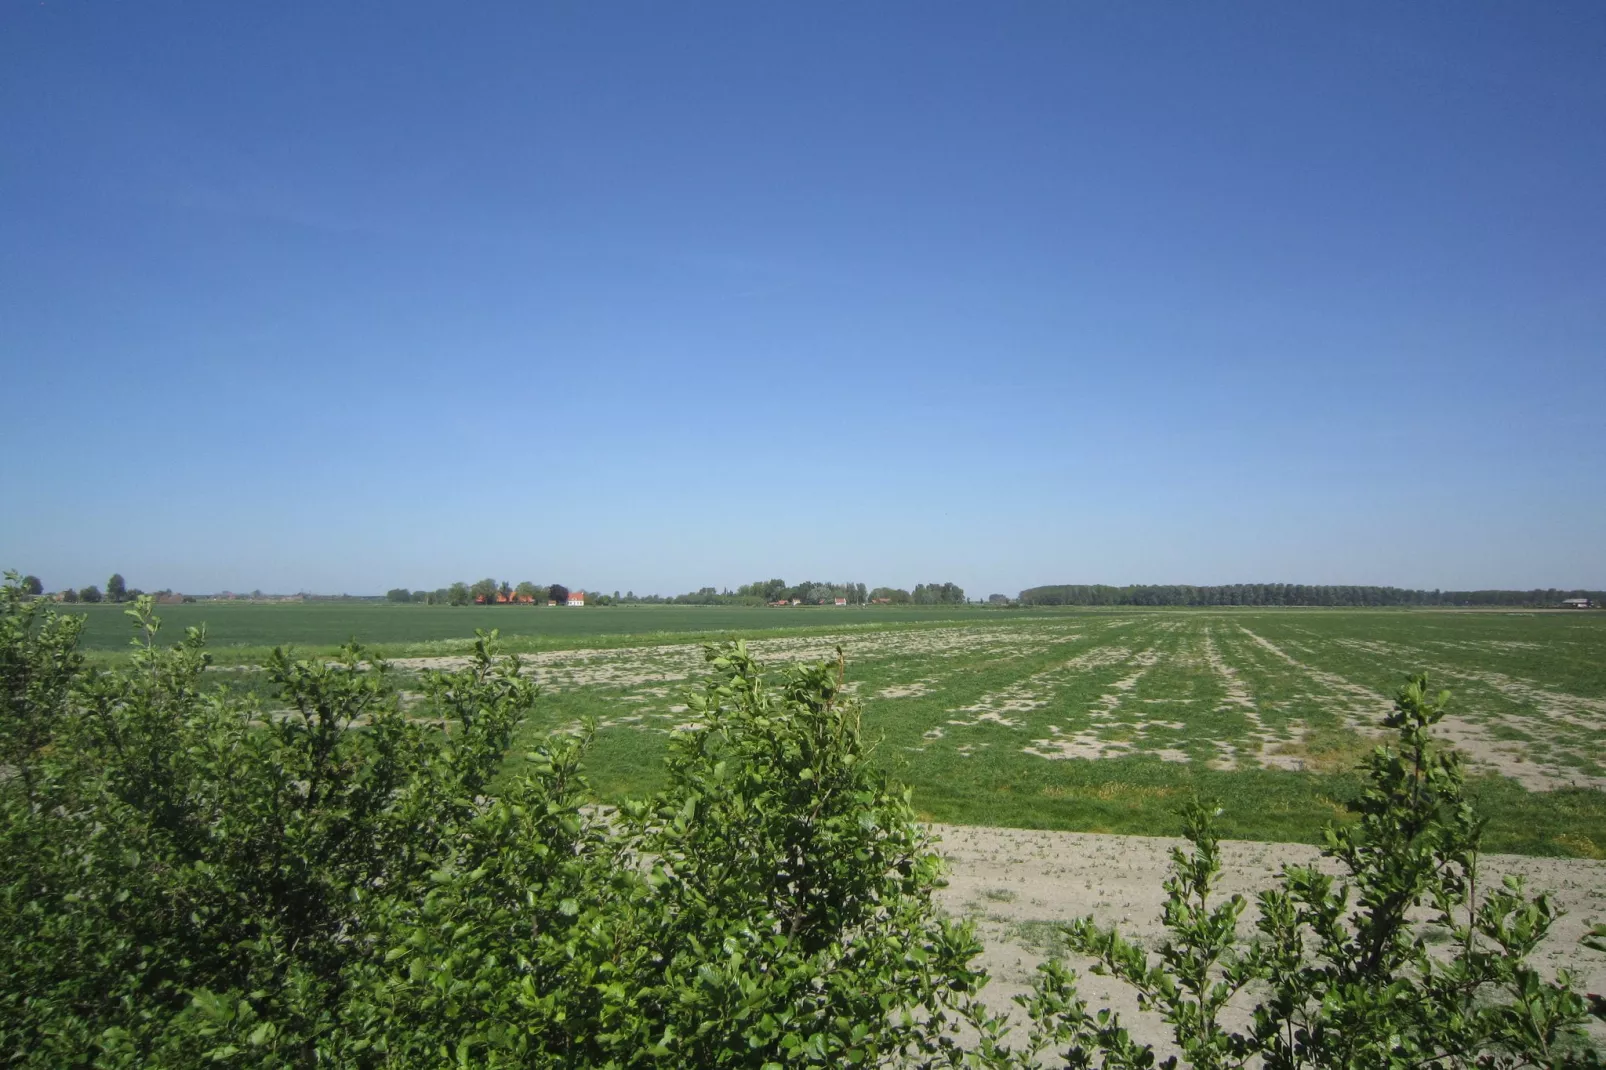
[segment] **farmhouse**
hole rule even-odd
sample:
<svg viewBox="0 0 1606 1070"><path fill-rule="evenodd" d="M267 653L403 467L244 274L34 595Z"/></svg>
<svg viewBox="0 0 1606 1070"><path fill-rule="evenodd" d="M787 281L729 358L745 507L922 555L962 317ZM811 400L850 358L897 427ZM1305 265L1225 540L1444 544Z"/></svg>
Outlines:
<svg viewBox="0 0 1606 1070"><path fill-rule="evenodd" d="M1587 609L1592 608L1593 604L1589 598L1570 598L1562 601L1562 606L1566 608L1581 609Z"/></svg>
<svg viewBox="0 0 1606 1070"><path fill-rule="evenodd" d="M570 593L567 600L566 605L573 607L583 607L585 604L585 591L577 590Z"/></svg>
<svg viewBox="0 0 1606 1070"><path fill-rule="evenodd" d="M835 605L840 606L844 606L848 605L846 597L836 597L834 600Z"/></svg>

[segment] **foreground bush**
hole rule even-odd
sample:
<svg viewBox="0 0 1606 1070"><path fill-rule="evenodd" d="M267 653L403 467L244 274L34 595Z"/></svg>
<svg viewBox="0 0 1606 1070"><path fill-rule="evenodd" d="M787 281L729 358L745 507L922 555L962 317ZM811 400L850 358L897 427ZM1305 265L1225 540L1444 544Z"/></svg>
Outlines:
<svg viewBox="0 0 1606 1070"><path fill-rule="evenodd" d="M1384 724L1398 732L1398 749L1376 748L1367 761L1368 787L1353 807L1355 822L1325 829L1323 855L1344 874L1338 880L1316 867L1286 867L1278 887L1259 894L1257 934L1246 943L1237 939L1244 898L1211 899L1220 865L1212 812L1195 804L1184 812L1191 851L1175 850L1164 915L1168 937L1154 954L1084 917L1064 927L1067 944L1136 990L1140 1007L1159 1013L1170 1027L1183 1066L1214 1069L1249 1065L1269 1068L1594 1067L1602 1064L1581 1026L1606 1008L1574 991L1567 974L1548 982L1526 961L1558 916L1547 894L1528 898L1519 879L1508 877L1491 887L1477 864L1481 825L1464 795L1465 778L1457 752L1432 747L1428 730L1443 717L1448 691L1432 697L1422 676L1404 687ZM1003 1020L983 1020L985 1061L994 1066L1051 1065L1056 1052L1065 1067L1139 1068L1156 1065L1152 1046L1137 1042L1107 1010L1093 1015L1076 994L1074 976L1057 961L1040 968L1032 997L1019 1000L1033 1021L1026 1052L1009 1049ZM1248 1029L1229 1030L1221 1016L1240 994L1247 994ZM1597 925L1589 943L1600 948L1606 930ZM1418 907L1430 911L1427 921L1412 921ZM1436 954L1430 936L1444 940Z"/></svg>
<svg viewBox="0 0 1606 1070"><path fill-rule="evenodd" d="M422 701L403 710L382 666L352 646L335 665L274 655L266 668L281 698L267 711L202 687L202 635L159 650L148 602L132 609L143 637L126 670L89 673L75 649L80 628L9 584L0 621L0 764L0 1062L20 1066L559 1066L754 1066L830 1062L873 1064L951 1047L943 1006L982 981L968 965L978 950L967 930L937 918L931 899L940 865L901 795L866 763L856 704L842 696L839 667L793 669L772 688L740 645L711 655L712 678L693 706L703 725L671 743L669 788L606 819L592 811L579 767L584 740L550 737L516 776L502 777L502 755L537 691L484 635L464 671L425 674Z"/></svg>
<svg viewBox="0 0 1606 1070"><path fill-rule="evenodd" d="M538 691L484 634L463 671L427 673L405 706L382 665L353 645L335 663L298 661L277 650L265 667L278 696L268 709L202 685L207 658L199 631L163 650L148 599L129 611L140 632L130 663L115 672L89 671L76 649L82 623L30 598L12 576L0 605L0 1060L14 1066L385 1066L757 1067L810 1065L1153 1066L1154 1056L1107 1013L1091 1014L1063 965L1046 964L1025 1007L1033 1024L1021 1049L976 996L984 982L970 930L938 916L939 861L902 795L875 771L838 663L796 667L768 681L741 644L709 650L710 678L689 705L697 726L671 741L665 790L607 815L594 808L580 769L585 739L551 735L510 770L503 757ZM1554 918L1548 902L1509 884L1487 891L1476 868L1478 829L1454 755L1432 750L1426 734L1443 709L1418 680L1399 699L1400 750L1376 752L1356 823L1329 832L1327 848L1346 880L1298 868L1262 898L1258 937L1241 945L1235 932L1244 901L1211 902L1217 847L1205 810L1189 812L1192 853L1178 852L1166 916L1172 939L1152 955L1084 919L1068 927L1070 942L1130 982L1168 1020L1188 1065L1295 1067L1597 1065L1576 1031L1589 1009L1566 982L1545 982L1524 962ZM1409 912L1427 903L1452 941L1436 958ZM1224 1029L1220 1014L1236 996L1254 1001L1248 1031Z"/></svg>

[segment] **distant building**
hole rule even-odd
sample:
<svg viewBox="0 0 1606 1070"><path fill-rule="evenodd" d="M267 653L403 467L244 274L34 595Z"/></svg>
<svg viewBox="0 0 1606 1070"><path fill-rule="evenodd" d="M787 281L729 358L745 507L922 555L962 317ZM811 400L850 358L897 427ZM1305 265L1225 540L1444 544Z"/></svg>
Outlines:
<svg viewBox="0 0 1606 1070"><path fill-rule="evenodd" d="M883 597L871 599L871 604L890 604L892 599Z"/></svg>
<svg viewBox="0 0 1606 1070"><path fill-rule="evenodd" d="M566 605L573 607L583 607L585 604L585 592L577 590L570 593L567 600Z"/></svg>
<svg viewBox="0 0 1606 1070"><path fill-rule="evenodd" d="M836 597L834 600L834 604L838 606L844 606L848 605L846 597Z"/></svg>
<svg viewBox="0 0 1606 1070"><path fill-rule="evenodd" d="M1570 598L1562 601L1562 606L1566 608L1579 609L1588 609L1593 607L1592 601L1588 598Z"/></svg>

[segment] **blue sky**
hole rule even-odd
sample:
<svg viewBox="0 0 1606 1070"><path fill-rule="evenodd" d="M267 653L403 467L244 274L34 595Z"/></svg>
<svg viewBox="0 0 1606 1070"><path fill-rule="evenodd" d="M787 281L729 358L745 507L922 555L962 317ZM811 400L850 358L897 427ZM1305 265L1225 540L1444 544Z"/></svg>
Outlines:
<svg viewBox="0 0 1606 1070"><path fill-rule="evenodd" d="M377 591L481 576L663 593L778 575L901 585L953 579L975 595L1049 582L1328 582L1450 587L1606 586L1606 6L1597 3L624 5L48 3L0 8L0 360L9 401L0 432L10 475L0 514L0 564L36 573L51 587L99 582L114 568L144 588Z"/></svg>

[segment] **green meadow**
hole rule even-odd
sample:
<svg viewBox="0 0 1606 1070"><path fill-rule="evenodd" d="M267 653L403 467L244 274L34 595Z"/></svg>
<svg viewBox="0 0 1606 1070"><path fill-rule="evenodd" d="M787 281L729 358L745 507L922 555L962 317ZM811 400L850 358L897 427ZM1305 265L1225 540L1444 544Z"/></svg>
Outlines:
<svg viewBox="0 0 1606 1070"><path fill-rule="evenodd" d="M250 666L275 639L320 654L355 635L392 660L403 688L419 669L453 663L475 628L497 627L545 689L541 711L525 732L596 730L588 769L605 800L641 793L657 784L666 740L689 725L683 697L703 673L702 641L742 636L768 666L834 657L839 646L883 765L911 786L918 812L936 822L1151 834L1176 833L1178 807L1196 797L1220 803L1224 833L1239 838L1311 842L1359 789L1356 762L1376 743L1393 694L1410 673L1423 672L1455 697L1439 736L1466 756L1494 850L1602 858L1606 847L1606 614L1360 610L1004 610L958 607L799 608L665 607L558 608L199 604L163 608L164 630L204 622L224 680L273 701ZM128 641L125 624L115 607L89 607L88 645L106 657Z"/></svg>
<svg viewBox="0 0 1606 1070"><path fill-rule="evenodd" d="M1006 611L959 606L767 607L659 605L590 606L586 608L514 606L437 606L406 604L335 602L283 603L199 602L157 607L165 630L178 634L189 626L205 626L209 646L220 662L254 662L275 644L293 645L310 653L330 653L353 637L387 655L449 653L467 649L476 629L498 629L506 649L525 651L569 648L579 645L636 645L665 635L690 641L777 631L916 625L995 617ZM62 609L87 617L84 649L104 651L125 649L130 635L125 606L79 604Z"/></svg>
<svg viewBox="0 0 1606 1070"><path fill-rule="evenodd" d="M1219 801L1228 836L1311 842L1360 787L1354 767L1378 737L1393 694L1410 673L1423 671L1455 697L1440 736L1463 751L1475 774L1474 789L1490 818L1489 847L1528 853L1606 857L1606 615L1280 611L1085 613L1038 617L995 615L933 627L758 639L750 644L768 663L833 657L839 643L883 763L913 787L916 806L925 818L946 822L1129 833L1175 833L1177 807L1194 797ZM604 795L624 796L654 783L665 739L688 722L680 696L700 671L701 653L695 646L667 644L630 650L542 654L532 666L548 689L539 731L597 726L591 768Z"/></svg>

